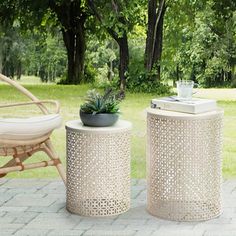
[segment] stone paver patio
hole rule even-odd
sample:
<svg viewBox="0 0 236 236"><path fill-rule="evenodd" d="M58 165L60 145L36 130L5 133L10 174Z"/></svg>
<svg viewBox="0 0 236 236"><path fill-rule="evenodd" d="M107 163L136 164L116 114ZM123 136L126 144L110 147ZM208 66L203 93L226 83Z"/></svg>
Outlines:
<svg viewBox="0 0 236 236"><path fill-rule="evenodd" d="M223 183L224 199L224 212L219 218L204 222L195 222L185 223L175 222L158 219L148 214L145 209L146 199L146 184L145 180L132 180L132 208L126 213L120 216L101 218L90 218L69 214L65 208L65 188L63 184L60 180L34 179L0 179L0 236L9 235L31 235L29 236L41 235L58 236L63 235L67 236L71 235L96 236L150 236L148 235L157 236L236 236L236 180L228 180Z"/></svg>

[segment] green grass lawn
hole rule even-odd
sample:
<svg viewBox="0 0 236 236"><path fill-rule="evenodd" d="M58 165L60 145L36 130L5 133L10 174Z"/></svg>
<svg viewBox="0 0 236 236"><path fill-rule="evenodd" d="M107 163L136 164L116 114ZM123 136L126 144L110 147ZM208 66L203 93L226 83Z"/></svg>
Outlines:
<svg viewBox="0 0 236 236"><path fill-rule="evenodd" d="M150 100L155 96L148 94L132 94L128 93L125 100L121 103L121 118L133 122L132 143L132 178L144 178L146 173L145 158L146 135L145 108L149 106ZM79 118L79 107L88 88L92 88L88 85L73 86L53 85L46 85L33 84L24 86L28 89L40 99L55 99L60 101L62 109L62 115L65 123L66 121ZM225 101L219 101L219 105L225 109L225 119L224 140L223 167L224 177L228 178L232 177L236 177L236 106L236 101ZM52 166L47 168L44 168L9 174L8 177L35 178L54 177L58 176L56 170ZM53 133L52 140L64 164L66 159L65 142L65 130L64 125ZM13 89L6 85L0 84L0 103L6 103L20 101L25 98ZM23 116L24 112L29 114L33 111L34 115L36 110L31 107L25 107L24 111L17 109L5 111L1 111L1 116L6 116L9 114L13 116ZM41 160L46 156L42 153L38 153L31 158L31 162ZM8 159L2 156L0 163L1 165Z"/></svg>

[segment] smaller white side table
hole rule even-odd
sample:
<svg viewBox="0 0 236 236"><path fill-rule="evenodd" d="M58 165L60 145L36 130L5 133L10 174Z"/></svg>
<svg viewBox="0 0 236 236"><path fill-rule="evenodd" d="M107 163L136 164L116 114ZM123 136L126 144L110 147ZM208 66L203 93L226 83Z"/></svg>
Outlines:
<svg viewBox="0 0 236 236"><path fill-rule="evenodd" d="M70 121L66 124L67 136L67 198L66 202L67 208L70 212L86 216L107 216L120 214L126 211L130 208L130 147L131 123L126 121L120 120L113 126L109 127L92 127L84 126L79 120Z"/></svg>

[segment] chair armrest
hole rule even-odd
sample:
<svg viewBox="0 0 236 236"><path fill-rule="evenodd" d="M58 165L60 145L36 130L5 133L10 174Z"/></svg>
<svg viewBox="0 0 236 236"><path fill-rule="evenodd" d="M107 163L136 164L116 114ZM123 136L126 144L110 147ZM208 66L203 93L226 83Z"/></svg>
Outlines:
<svg viewBox="0 0 236 236"><path fill-rule="evenodd" d="M14 107L19 106L23 106L35 104L37 105L38 104L50 103L55 105L56 110L55 113L59 113L60 111L60 105L58 101L54 100L40 100L42 101L38 100L40 101L23 102L19 103L5 104L0 105L0 108ZM49 114L48 108L47 110L47 114Z"/></svg>
<svg viewBox="0 0 236 236"><path fill-rule="evenodd" d="M0 73L0 81L6 82L7 83L15 88L20 92L29 98L33 101L39 101L39 99L37 98L30 92L22 86L13 80L7 77ZM38 105L37 103L37 105L44 114L48 114L48 111L44 105L39 103Z"/></svg>

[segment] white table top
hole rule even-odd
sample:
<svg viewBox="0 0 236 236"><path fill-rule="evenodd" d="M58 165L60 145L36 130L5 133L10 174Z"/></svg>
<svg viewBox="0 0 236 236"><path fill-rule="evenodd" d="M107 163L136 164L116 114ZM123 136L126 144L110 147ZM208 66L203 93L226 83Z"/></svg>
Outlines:
<svg viewBox="0 0 236 236"><path fill-rule="evenodd" d="M159 109L152 108L148 108L146 109L147 113L152 114L165 118L185 119L206 119L206 118L221 114L223 115L224 112L223 109L217 108L219 109L207 112L196 114L183 113L181 112L170 111Z"/></svg>
<svg viewBox="0 0 236 236"><path fill-rule="evenodd" d="M71 120L66 123L66 129L72 130L75 131L93 132L113 132L125 130L131 130L132 126L131 122L130 122L123 120L118 120L113 126L103 127L94 127L82 125L84 124L79 120Z"/></svg>

